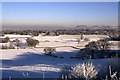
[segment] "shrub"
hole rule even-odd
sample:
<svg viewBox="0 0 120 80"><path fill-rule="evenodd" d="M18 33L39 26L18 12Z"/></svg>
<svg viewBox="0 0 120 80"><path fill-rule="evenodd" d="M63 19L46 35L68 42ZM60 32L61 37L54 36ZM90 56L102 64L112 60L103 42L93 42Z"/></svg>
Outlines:
<svg viewBox="0 0 120 80"><path fill-rule="evenodd" d="M61 57L59 58L63 58L65 57Z"/></svg>
<svg viewBox="0 0 120 80"><path fill-rule="evenodd" d="M15 49L15 48L12 43L11 45L10 43L9 48L10 49Z"/></svg>
<svg viewBox="0 0 120 80"><path fill-rule="evenodd" d="M26 40L29 47L35 47L39 42L39 41L34 39L28 38L26 39L28 40Z"/></svg>
<svg viewBox="0 0 120 80"><path fill-rule="evenodd" d="M6 45L2 45L1 49L8 49L8 46Z"/></svg>
<svg viewBox="0 0 120 80"><path fill-rule="evenodd" d="M53 47L47 47L43 49L43 53L44 52L50 56L52 56L52 53L56 52L56 49Z"/></svg>
<svg viewBox="0 0 120 80"><path fill-rule="evenodd" d="M7 38L0 39L0 42L3 43L7 43L8 42L10 38L9 37L5 37Z"/></svg>
<svg viewBox="0 0 120 80"><path fill-rule="evenodd" d="M87 64L84 63L82 64L77 64L76 66L72 67L71 75L73 78L82 79L86 79L87 80L95 78L98 73L98 72L95 67L92 63L85 63Z"/></svg>
<svg viewBox="0 0 120 80"><path fill-rule="evenodd" d="M80 51L78 52L76 56L80 58L82 58L83 61L85 58L91 58L91 56L87 50L85 49L80 49Z"/></svg>
<svg viewBox="0 0 120 80"><path fill-rule="evenodd" d="M49 40L45 40L44 42L49 42Z"/></svg>
<svg viewBox="0 0 120 80"><path fill-rule="evenodd" d="M14 41L16 46L19 47L20 47L20 41L21 40L17 39L15 40Z"/></svg>
<svg viewBox="0 0 120 80"><path fill-rule="evenodd" d="M90 41L90 39L89 38L85 38L84 41Z"/></svg>

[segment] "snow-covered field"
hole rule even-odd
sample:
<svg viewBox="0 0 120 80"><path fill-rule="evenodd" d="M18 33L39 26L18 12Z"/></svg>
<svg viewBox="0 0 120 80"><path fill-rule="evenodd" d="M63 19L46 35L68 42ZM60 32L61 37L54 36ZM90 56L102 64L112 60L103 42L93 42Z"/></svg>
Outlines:
<svg viewBox="0 0 120 80"><path fill-rule="evenodd" d="M1 70L3 70L2 73L3 76L1 77L6 78L6 77L9 78L9 77L16 78L42 78L43 76L43 71L44 73L44 77L47 78L59 78L60 74L59 74L61 69L66 65L74 66L76 64L90 61L91 60L85 60L75 59L69 58L75 56L79 50L75 49L69 47L67 48L57 48L57 53L53 53L59 57L57 58L53 57L44 55L43 51L42 53L42 48L38 49L26 49L10 50L1 50L2 54L1 52L2 58L1 57L2 62L2 66ZM108 60L102 59L100 60L98 59L94 60L91 61L98 67L101 63L101 67L102 66L106 65L107 61ZM60 58L60 57L64 57L65 58Z"/></svg>
<svg viewBox="0 0 120 80"><path fill-rule="evenodd" d="M32 38L36 39L40 41L39 45L36 46L39 47L47 47L45 46L49 47L53 47L66 46L78 46L83 47L87 44L88 44L89 41L86 42L85 42L81 40L80 44L78 44L77 39L80 38L81 35L67 35L53 36L43 36L39 35L41 36L35 37ZM85 38L91 39L89 40L91 41L96 41L100 39L109 38L109 36L105 35L84 35L84 39Z"/></svg>
<svg viewBox="0 0 120 80"><path fill-rule="evenodd" d="M71 36L67 37L66 36L50 38L49 37L44 38L38 37L33 37L35 38L39 40L39 41L42 40L46 39L47 40L49 38L50 42L40 42L39 47L57 47L56 49L56 53L53 54L59 57L56 58L51 56L48 56L43 53L43 48L24 49L14 49L4 50L0 50L0 55L1 55L0 59L2 64L2 67L0 68L2 71L2 77L5 78L10 78L8 77L15 78L43 78L43 74L44 76L44 78L59 78L60 74L60 70L66 65L73 66L79 63L87 62L92 61L94 65L99 66L106 66L108 61L108 59L102 59L88 60L84 60L69 58L71 57L75 57L79 49L71 47L69 46L80 46L82 46L78 48L83 48L85 44L89 43L87 42L80 42L80 44L78 45L77 42L64 42L65 39L75 39L80 36L77 35L75 38L75 36ZM89 40L96 40L101 38L105 38L107 36L96 35L98 36L92 36L88 35L90 36L85 36L91 39ZM57 42L55 41L59 39L60 41ZM70 47L63 47L66 46L66 45ZM63 39L63 43L62 41ZM62 47L60 47L61 45ZM62 57L64 58L61 58Z"/></svg>

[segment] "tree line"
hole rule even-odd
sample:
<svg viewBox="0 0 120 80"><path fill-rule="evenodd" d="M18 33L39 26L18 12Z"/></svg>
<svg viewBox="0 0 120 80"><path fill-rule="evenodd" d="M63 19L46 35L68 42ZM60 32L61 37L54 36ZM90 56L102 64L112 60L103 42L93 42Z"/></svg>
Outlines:
<svg viewBox="0 0 120 80"><path fill-rule="evenodd" d="M94 35L92 34L101 35L113 35L111 36L115 35L114 36L117 34L120 35L118 34L120 31L115 30L111 29L98 29L94 30L90 29L79 29L77 30L16 30L18 31L12 30L6 30L2 31L1 36L3 36L5 34L13 34L26 35L30 35L37 36L42 33L44 33L44 36L47 36L45 35L50 36L48 35L52 36L67 35L80 35L82 33L88 35Z"/></svg>

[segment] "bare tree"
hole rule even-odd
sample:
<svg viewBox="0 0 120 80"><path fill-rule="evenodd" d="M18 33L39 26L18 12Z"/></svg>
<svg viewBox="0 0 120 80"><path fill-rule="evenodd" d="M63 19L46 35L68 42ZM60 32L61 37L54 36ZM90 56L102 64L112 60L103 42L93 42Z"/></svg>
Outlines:
<svg viewBox="0 0 120 80"><path fill-rule="evenodd" d="M100 41L99 39L96 43L95 41L88 43L88 45L84 46L87 48L91 50L99 50L104 51L105 50L109 50L111 45L112 44L108 43L108 40L102 39Z"/></svg>
<svg viewBox="0 0 120 80"><path fill-rule="evenodd" d="M107 41L109 40L104 39L100 39L102 40L99 40L95 42L96 41L90 42L85 46L87 50L89 50L93 56L94 51L98 51L98 52L102 54L100 54L101 56L104 52L105 54L105 50L109 50L111 46L111 44Z"/></svg>

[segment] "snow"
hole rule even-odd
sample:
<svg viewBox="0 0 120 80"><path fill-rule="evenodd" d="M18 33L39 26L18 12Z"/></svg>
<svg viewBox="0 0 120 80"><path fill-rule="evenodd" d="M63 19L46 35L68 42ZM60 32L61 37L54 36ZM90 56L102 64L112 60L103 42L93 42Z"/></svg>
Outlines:
<svg viewBox="0 0 120 80"><path fill-rule="evenodd" d="M39 37L34 37L32 38L36 39L40 41L44 41L48 40L49 41L53 41L57 40L60 36L37 36Z"/></svg>
<svg viewBox="0 0 120 80"><path fill-rule="evenodd" d="M37 47L47 47L45 46L49 47L53 47L68 46L79 46L83 47L87 44L89 43L87 42L86 42L82 40L81 40L80 44L78 44L77 39L80 38L80 35L67 35L53 36L41 36L41 35L37 37L32 37L35 39L39 40L40 44L39 42L39 46L38 44ZM92 41L96 41L100 39L107 38L110 36L102 35L84 35L85 38L89 38L91 42ZM47 41L49 42L44 42Z"/></svg>
<svg viewBox="0 0 120 80"><path fill-rule="evenodd" d="M6 34L5 37L14 38L21 38L32 37L29 35L22 35L10 34Z"/></svg>
<svg viewBox="0 0 120 80"><path fill-rule="evenodd" d="M50 71L59 72L61 70L59 68L55 68L47 66L42 66L38 64L39 65L29 66L23 66L15 67L7 68L7 70L11 70L24 71L32 71L36 72L45 71ZM6 70L6 68L4 68L1 70Z"/></svg>
<svg viewBox="0 0 120 80"><path fill-rule="evenodd" d="M5 45L9 46L9 43L0 43L0 46Z"/></svg>
<svg viewBox="0 0 120 80"><path fill-rule="evenodd" d="M53 54L58 56L58 58L53 57L45 55L44 54L42 50L43 50L43 48L35 49L23 49L13 50L15 49L11 50L0 50L3 52L1 53L2 57L0 59L2 59L2 65L3 65L1 69L2 71L3 69L3 77L9 77L11 76L13 78L19 78L24 77L23 74L25 72L26 72L30 75L26 76L29 78L42 78L43 72L45 72L45 78L51 78L56 77L54 78L59 78L59 74L62 67L66 65L74 66L74 65L85 62L87 62L90 60L84 60L84 61L79 59L75 59L69 58L74 56L76 55L78 50L70 47L67 48L67 47L56 48L57 52ZM101 60L97 59L95 60L91 60L97 67L99 63L100 64L105 67L107 60L103 59ZM61 56L65 58L60 58Z"/></svg>
<svg viewBox="0 0 120 80"><path fill-rule="evenodd" d="M69 42L66 40L74 40L78 38L79 36L80 35L73 36L75 35L68 35L70 36L64 35L62 36L44 36L32 37L35 39L39 40L40 42L38 46L38 48L28 49L12 49L0 50L0 59L2 62L2 66L0 69L0 70L4 70L2 72L4 78L10 78L8 77L15 78L43 78L43 74L44 74L44 78L59 78L60 74L59 74L61 69L66 65L73 66L80 63L92 61L95 66L101 65L102 66L106 66L107 64L108 59L102 59L88 60L84 60L69 58L71 57L75 57L79 50L79 48L84 48L84 46L89 42L81 41L78 45L78 42L73 42L75 41ZM45 55L43 51L43 47L56 47L56 53L53 54L57 56L57 58L50 56ZM90 38L91 41L96 40L103 38L105 38L109 36L101 35L84 35L84 37ZM24 38L20 40L24 42L24 41L25 37L24 36L21 37L24 37ZM49 40L51 42L44 42L45 40ZM62 57L64 58L61 58Z"/></svg>

